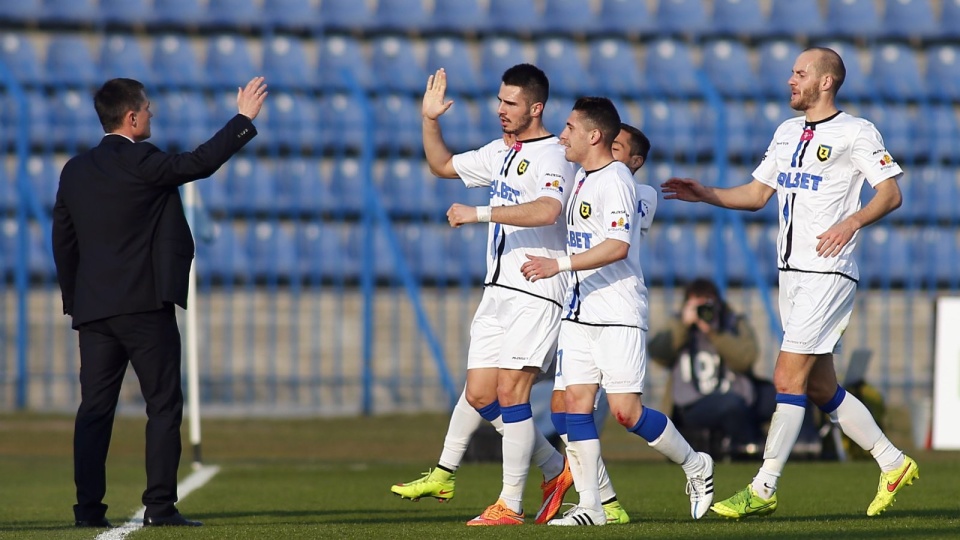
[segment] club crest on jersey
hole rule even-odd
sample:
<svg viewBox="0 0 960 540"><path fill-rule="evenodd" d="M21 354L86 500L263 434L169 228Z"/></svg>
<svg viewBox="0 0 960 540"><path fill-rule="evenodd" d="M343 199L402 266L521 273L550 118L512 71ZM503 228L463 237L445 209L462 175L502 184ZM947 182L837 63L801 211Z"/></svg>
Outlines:
<svg viewBox="0 0 960 540"><path fill-rule="evenodd" d="M824 162L829 158L832 152L832 146L820 144L817 149L817 157L819 161Z"/></svg>
<svg viewBox="0 0 960 540"><path fill-rule="evenodd" d="M591 216L592 210L590 203L585 202L581 202L579 210L580 216L585 219L589 218Z"/></svg>
<svg viewBox="0 0 960 540"><path fill-rule="evenodd" d="M525 159L524 159L518 164L517 169L517 175L523 175L526 171L528 167L530 164L529 160Z"/></svg>

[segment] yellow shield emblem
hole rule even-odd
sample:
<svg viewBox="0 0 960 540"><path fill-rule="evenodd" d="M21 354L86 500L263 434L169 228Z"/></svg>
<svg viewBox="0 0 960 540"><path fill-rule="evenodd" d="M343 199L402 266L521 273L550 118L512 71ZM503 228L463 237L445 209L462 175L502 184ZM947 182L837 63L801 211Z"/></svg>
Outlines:
<svg viewBox="0 0 960 540"><path fill-rule="evenodd" d="M819 161L824 162L830 157L832 150L832 146L826 145L819 145L817 151L817 157Z"/></svg>
<svg viewBox="0 0 960 540"><path fill-rule="evenodd" d="M591 207L590 203L585 202L581 202L580 209L579 207L579 212L582 218L586 219L591 216Z"/></svg>
<svg viewBox="0 0 960 540"><path fill-rule="evenodd" d="M523 175L526 171L530 163L527 159L523 159L518 165L517 170L517 175Z"/></svg>

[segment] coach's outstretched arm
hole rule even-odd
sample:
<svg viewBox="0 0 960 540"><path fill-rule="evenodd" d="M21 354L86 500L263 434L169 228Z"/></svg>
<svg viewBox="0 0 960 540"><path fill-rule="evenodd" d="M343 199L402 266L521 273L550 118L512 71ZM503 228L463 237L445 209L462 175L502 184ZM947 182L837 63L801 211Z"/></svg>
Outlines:
<svg viewBox="0 0 960 540"><path fill-rule="evenodd" d="M453 104L452 100L445 102L446 78L445 70L441 68L428 78L425 92L422 103L422 139L427 162L432 173L436 176L443 178L455 178L459 177L453 165L453 155L443 140L438 118L447 111Z"/></svg>
<svg viewBox="0 0 960 540"><path fill-rule="evenodd" d="M776 191L772 188L754 179L748 183L731 188L723 188L704 186L694 179L676 178L671 178L665 182L661 186L665 199L675 199L690 202L704 202L724 208L755 211L763 207Z"/></svg>

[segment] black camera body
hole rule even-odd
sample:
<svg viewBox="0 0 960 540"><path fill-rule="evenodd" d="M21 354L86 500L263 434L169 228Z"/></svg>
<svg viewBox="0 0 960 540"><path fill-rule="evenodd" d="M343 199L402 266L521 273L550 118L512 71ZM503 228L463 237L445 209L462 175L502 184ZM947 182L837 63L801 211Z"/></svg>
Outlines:
<svg viewBox="0 0 960 540"><path fill-rule="evenodd" d="M713 322L717 314L717 311L715 303L711 301L707 301L697 307L697 315L699 319L709 324Z"/></svg>

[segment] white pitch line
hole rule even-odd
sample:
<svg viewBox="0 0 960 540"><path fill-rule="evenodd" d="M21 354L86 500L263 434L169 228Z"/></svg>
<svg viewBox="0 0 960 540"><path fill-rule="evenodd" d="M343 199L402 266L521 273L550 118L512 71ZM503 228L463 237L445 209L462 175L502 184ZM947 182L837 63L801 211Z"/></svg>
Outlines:
<svg viewBox="0 0 960 540"><path fill-rule="evenodd" d="M181 500L195 490L200 488L206 484L210 479L220 471L219 466L203 466L191 474L182 482L178 483L178 498ZM143 527L143 519L145 511L145 507L141 507L124 525L106 531L98 535L95 540L122 540L132 533Z"/></svg>

